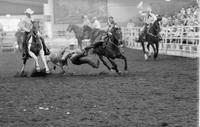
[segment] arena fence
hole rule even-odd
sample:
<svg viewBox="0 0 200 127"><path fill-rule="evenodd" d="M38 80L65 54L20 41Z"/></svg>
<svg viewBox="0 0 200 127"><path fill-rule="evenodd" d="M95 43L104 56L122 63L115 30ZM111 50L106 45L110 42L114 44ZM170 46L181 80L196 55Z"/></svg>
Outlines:
<svg viewBox="0 0 200 127"><path fill-rule="evenodd" d="M16 39L14 34L16 33L14 32L4 32L6 33L1 33L0 36L0 52L15 52L16 51L18 47L16 46L18 46L17 43Z"/></svg>
<svg viewBox="0 0 200 127"><path fill-rule="evenodd" d="M191 58L199 57L199 53L198 55L199 49L199 42L200 38L199 31L200 27L198 26L174 26L170 27L162 27L161 35L163 39L159 44L159 50L161 54L172 55L176 56L193 57ZM135 41L139 37L140 27L134 27L130 28L124 27L122 29L124 39L127 41L127 47L140 50L142 49L141 44Z"/></svg>

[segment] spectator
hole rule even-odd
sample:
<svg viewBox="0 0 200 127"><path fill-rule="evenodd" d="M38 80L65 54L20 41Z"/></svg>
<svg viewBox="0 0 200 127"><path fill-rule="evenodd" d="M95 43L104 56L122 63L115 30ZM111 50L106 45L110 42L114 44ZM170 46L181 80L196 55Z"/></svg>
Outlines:
<svg viewBox="0 0 200 127"><path fill-rule="evenodd" d="M92 20L92 28L101 29L101 25L99 21L98 21L96 17L93 17Z"/></svg>
<svg viewBox="0 0 200 127"><path fill-rule="evenodd" d="M83 26L86 25L91 27L91 25L90 21L86 15L84 15L83 17L82 15L83 22Z"/></svg>
<svg viewBox="0 0 200 127"><path fill-rule="evenodd" d="M132 19L130 19L127 25L128 28L131 28L135 26L135 25Z"/></svg>

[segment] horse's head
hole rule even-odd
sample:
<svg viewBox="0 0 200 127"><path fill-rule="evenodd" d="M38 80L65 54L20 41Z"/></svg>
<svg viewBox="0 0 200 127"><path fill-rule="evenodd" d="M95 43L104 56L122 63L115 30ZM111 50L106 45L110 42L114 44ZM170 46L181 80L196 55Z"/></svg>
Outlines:
<svg viewBox="0 0 200 127"><path fill-rule="evenodd" d="M120 44L122 43L122 31L120 27L116 26L114 27L113 27L111 31L112 35L113 38L115 43Z"/></svg>
<svg viewBox="0 0 200 127"><path fill-rule="evenodd" d="M32 28L32 32L35 34L37 34L37 32L38 32L40 28L39 21L33 21L32 24L33 24Z"/></svg>
<svg viewBox="0 0 200 127"><path fill-rule="evenodd" d="M92 30L92 28L90 26L86 25L84 25L83 28L83 32L91 32Z"/></svg>
<svg viewBox="0 0 200 127"><path fill-rule="evenodd" d="M70 26L69 24L66 31L71 32L73 30L74 26L75 25L70 24Z"/></svg>
<svg viewBox="0 0 200 127"><path fill-rule="evenodd" d="M159 22L163 19L162 18L161 16L157 16L157 19L150 28L149 31L151 33L156 36L158 35L161 29L160 26Z"/></svg>

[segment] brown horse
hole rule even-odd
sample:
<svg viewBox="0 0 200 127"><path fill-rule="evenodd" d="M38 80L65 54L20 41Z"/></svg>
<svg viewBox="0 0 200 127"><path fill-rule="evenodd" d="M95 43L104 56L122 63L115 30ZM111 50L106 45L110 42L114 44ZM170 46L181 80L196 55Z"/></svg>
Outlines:
<svg viewBox="0 0 200 127"><path fill-rule="evenodd" d="M82 41L84 38L83 29L80 27L79 26L70 24L67 29L68 33L69 32L73 31L75 33L75 37L76 37L78 41L78 45L81 50L82 48Z"/></svg>
<svg viewBox="0 0 200 127"><path fill-rule="evenodd" d="M103 40L97 40L97 42L92 42L90 43L93 43L92 46L89 46L88 49L93 48L94 50L93 52L98 55L100 59L106 67L110 70L114 69L117 73L121 72L118 70L117 64L114 61L114 59L123 59L125 64L124 66L124 70L127 71L127 59L122 53L119 46L121 45L122 41L122 35L121 28L117 27L114 27L111 31L112 35L107 35L109 34L105 31L100 30L96 29L93 29L88 26L84 26L83 31L84 32L88 32L90 36L89 36L91 40L92 41L96 40L98 38L102 38L99 36L103 36ZM109 60L112 65L112 68L110 68L103 58L104 57L105 57Z"/></svg>

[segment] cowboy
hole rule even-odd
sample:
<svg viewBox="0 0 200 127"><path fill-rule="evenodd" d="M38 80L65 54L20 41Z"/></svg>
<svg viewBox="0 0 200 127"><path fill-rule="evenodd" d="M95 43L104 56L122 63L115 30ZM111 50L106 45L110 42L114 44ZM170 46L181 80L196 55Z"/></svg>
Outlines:
<svg viewBox="0 0 200 127"><path fill-rule="evenodd" d="M25 18L20 21L19 26L21 31L24 32L23 42L22 47L23 51L22 58L24 59L28 57L28 44L27 39L28 41L28 36L31 32L33 24L32 25L33 20L31 16L32 16L33 13L34 15L34 11L29 8L27 9L26 9L24 13L25 13ZM45 54L45 55L49 55L49 50L47 48L43 38L42 38L40 33L38 32L37 34L40 38L42 42Z"/></svg>
<svg viewBox="0 0 200 127"><path fill-rule="evenodd" d="M91 22L90 21L86 15L82 16L83 23L83 27L84 25L91 26Z"/></svg>
<svg viewBox="0 0 200 127"><path fill-rule="evenodd" d="M113 17L111 15L108 19L108 32L111 36L111 32L109 31L111 31L113 27L117 26L117 23L115 22Z"/></svg>
<svg viewBox="0 0 200 127"><path fill-rule="evenodd" d="M25 18L21 20L21 22L19 24L20 29L23 33L24 31L24 34L22 46L23 52L22 57L23 59L27 57L28 55L27 56L28 52L28 43L27 45L28 35L30 34L32 27L32 17L31 17L34 12L34 11L29 8L27 9L26 9L24 13L25 13Z"/></svg>
<svg viewBox="0 0 200 127"><path fill-rule="evenodd" d="M147 11L143 11L144 19L144 25L141 30L141 35L142 35L144 40L146 40L146 35L147 31L151 26L157 19L156 15L151 12L151 8L148 8Z"/></svg>
<svg viewBox="0 0 200 127"><path fill-rule="evenodd" d="M93 17L92 20L92 28L101 29L101 25L99 21L98 21L96 17Z"/></svg>
<svg viewBox="0 0 200 127"><path fill-rule="evenodd" d="M93 67L94 68L98 68L100 63L99 64L99 60L98 59L97 63L95 63L90 59L84 56L87 56L88 54L86 50L84 49L85 50L80 50L80 49L75 47L77 46L73 43L72 42L69 46L69 48L67 52L66 50L62 57L62 61L67 61L67 59L70 59L72 63L76 65L87 64Z"/></svg>

